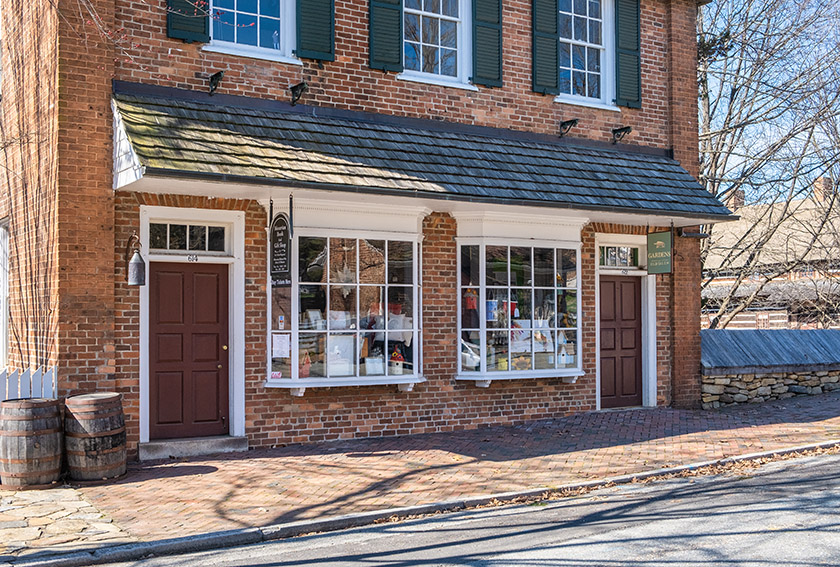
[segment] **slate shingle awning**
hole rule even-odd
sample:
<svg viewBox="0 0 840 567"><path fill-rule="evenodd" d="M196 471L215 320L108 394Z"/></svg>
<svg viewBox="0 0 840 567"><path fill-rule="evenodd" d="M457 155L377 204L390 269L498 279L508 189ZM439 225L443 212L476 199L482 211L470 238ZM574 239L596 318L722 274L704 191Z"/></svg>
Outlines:
<svg viewBox="0 0 840 567"><path fill-rule="evenodd" d="M704 375L720 375L769 372L795 372L801 370L840 370L840 330L829 329L809 330L778 329L766 330L742 330L706 329L701 331L701 362Z"/></svg>
<svg viewBox="0 0 840 567"><path fill-rule="evenodd" d="M402 125L287 112L218 105L172 98L117 94L114 100L129 141L148 175L184 174L212 178L234 178L328 189L345 188L386 194L545 205L568 208L662 214L705 219L730 216L730 212L698 184L675 160L660 156L539 141L465 132L432 130Z"/></svg>

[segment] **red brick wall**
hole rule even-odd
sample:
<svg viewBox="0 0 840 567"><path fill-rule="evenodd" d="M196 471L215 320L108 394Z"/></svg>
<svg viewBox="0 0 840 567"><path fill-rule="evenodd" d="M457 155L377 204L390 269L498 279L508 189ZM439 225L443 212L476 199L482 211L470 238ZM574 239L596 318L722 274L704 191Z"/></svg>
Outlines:
<svg viewBox="0 0 840 567"><path fill-rule="evenodd" d="M8 357L10 366L20 368L49 366L55 363L57 348L55 333L57 302L57 226L56 222L58 101L57 91L58 65L58 15L53 3L4 0L0 9L3 31L2 68L2 120L0 124L2 171L0 175L0 217L8 218L10 234L9 300L10 308Z"/></svg>
<svg viewBox="0 0 840 567"><path fill-rule="evenodd" d="M641 0L643 81L642 86L643 106L638 110L622 108L621 113L555 103L552 96L542 96L531 91L531 0L511 0L503 2L504 87L482 88L477 92L396 80L396 75L368 68L368 0L336 0L336 61L323 63L322 70L315 61L306 60L299 66L202 51L200 44L189 44L165 37L166 0L116 0L118 27L123 28L125 51L119 54L115 76L121 80L207 91L207 76L220 69L226 72L218 92L289 101L288 86L305 80L310 87L301 100L301 104L325 106L556 134L559 121L578 117L580 123L569 135L610 141L612 128L630 125L635 131L625 142L665 148L682 144L696 153L698 146L682 136L683 129L672 129L670 108L675 105L689 113L696 97L694 80L672 90L668 77L669 66L687 66L680 57L693 57L694 33L692 0Z"/></svg>

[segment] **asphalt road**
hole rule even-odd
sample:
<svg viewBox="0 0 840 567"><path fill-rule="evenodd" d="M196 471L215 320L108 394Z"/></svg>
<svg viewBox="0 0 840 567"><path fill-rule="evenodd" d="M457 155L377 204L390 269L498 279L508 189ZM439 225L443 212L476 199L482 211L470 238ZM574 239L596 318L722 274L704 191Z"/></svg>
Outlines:
<svg viewBox="0 0 840 567"><path fill-rule="evenodd" d="M596 491L587 495L538 505L514 506L457 513L430 518L182 556L151 558L121 566L231 567L236 566L281 567L307 565L353 567L405 566L548 567L676 566L813 567L840 565L840 454L778 462L738 475L709 476L629 485Z"/></svg>

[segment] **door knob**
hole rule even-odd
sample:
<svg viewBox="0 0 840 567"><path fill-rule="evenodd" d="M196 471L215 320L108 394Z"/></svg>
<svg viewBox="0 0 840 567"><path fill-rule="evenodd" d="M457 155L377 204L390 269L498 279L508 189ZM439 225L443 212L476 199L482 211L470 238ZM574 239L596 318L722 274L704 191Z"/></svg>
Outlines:
<svg viewBox="0 0 840 567"><path fill-rule="evenodd" d="M228 350L228 346L227 345L223 345L222 348L222 350L226 351Z"/></svg>
<svg viewBox="0 0 840 567"><path fill-rule="evenodd" d="M222 364L218 364L217 367L218 369L222 369L223 367L223 365Z"/></svg>

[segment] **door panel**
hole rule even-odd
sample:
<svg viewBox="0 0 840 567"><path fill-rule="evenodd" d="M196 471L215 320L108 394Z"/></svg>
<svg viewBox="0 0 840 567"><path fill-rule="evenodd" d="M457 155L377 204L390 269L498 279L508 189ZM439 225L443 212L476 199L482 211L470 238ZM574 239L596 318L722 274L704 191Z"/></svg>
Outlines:
<svg viewBox="0 0 840 567"><path fill-rule="evenodd" d="M156 439L220 435L229 433L228 417L229 383L228 351L220 348L228 343L228 265L152 262L150 266L150 438Z"/></svg>
<svg viewBox="0 0 840 567"><path fill-rule="evenodd" d="M632 277L602 276L600 280L600 315L601 407L606 408L637 406L642 405L641 290L640 278Z"/></svg>

